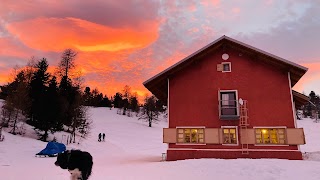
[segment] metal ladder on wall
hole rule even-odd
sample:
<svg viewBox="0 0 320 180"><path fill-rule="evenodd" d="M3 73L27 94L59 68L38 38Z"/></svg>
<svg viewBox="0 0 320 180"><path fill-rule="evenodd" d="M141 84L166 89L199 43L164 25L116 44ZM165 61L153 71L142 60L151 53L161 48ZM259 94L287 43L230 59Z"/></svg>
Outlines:
<svg viewBox="0 0 320 180"><path fill-rule="evenodd" d="M240 121L239 123L241 135L242 138L240 139L245 139L245 142L241 142L242 152L242 154L249 154L248 134L247 131L248 133L247 129L249 125L248 120L248 104L247 100L243 100L241 101L244 102L239 104L240 108Z"/></svg>

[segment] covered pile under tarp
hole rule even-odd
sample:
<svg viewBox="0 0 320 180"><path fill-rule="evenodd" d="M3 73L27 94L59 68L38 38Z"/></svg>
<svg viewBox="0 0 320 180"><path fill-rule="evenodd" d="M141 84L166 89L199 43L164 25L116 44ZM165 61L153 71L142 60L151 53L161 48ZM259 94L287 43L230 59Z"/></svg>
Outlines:
<svg viewBox="0 0 320 180"><path fill-rule="evenodd" d="M62 152L66 150L66 146L64 144L56 142L48 142L48 143L45 149L44 149L35 155L44 156L55 156L57 154Z"/></svg>

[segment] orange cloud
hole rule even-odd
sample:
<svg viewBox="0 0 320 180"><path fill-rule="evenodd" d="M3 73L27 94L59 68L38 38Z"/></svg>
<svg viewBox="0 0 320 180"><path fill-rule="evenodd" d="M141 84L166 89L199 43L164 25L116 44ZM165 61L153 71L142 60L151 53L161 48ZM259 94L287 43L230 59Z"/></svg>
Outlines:
<svg viewBox="0 0 320 180"><path fill-rule="evenodd" d="M8 71L1 71L0 76L0 82L2 85L8 83L9 81L8 73L11 73Z"/></svg>
<svg viewBox="0 0 320 180"><path fill-rule="evenodd" d="M67 17L68 18L46 18L42 17L40 18L32 19L24 21L11 23L6 26L9 32L19 38L23 43L32 48L45 51L60 51L66 48L75 48L81 51L91 52L92 51L107 51L111 52L132 49L143 48L156 40L158 36L158 29L159 23L155 21L146 22L141 26L135 27L135 29L131 27L115 28L105 26L80 19Z"/></svg>

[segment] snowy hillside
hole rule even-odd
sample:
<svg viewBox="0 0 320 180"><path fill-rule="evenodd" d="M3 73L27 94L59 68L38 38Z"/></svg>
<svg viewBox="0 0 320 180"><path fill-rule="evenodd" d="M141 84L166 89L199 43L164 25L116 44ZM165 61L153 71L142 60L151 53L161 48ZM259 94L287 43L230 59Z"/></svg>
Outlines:
<svg viewBox="0 0 320 180"><path fill-rule="evenodd" d="M308 144L301 146L301 150L309 153L305 156L309 159L301 161L269 159L237 159L233 160L213 159L207 159L189 160L170 162L161 162L161 153L166 151L167 145L162 143L162 128L167 126L165 121L156 124L151 128L147 127L147 123L142 121L138 121L136 117L128 117L116 114L116 109L110 110L107 108L90 108L90 113L93 120L93 129L90 137L85 140L81 140L79 145L68 146L68 149L74 148L87 151L92 154L94 161L93 172L90 180L129 180L133 179L144 180L157 180L180 179L188 180L199 179L205 180L220 179L255 180L266 179L290 179L297 180L301 179L316 180L320 179L320 145L320 123L315 123L311 120L307 119L302 121L297 121L299 126L305 128L306 140ZM69 172L53 165L56 158L40 158L33 156L45 147L46 143L38 141L28 136L24 137L4 133L5 137L5 141L0 143L0 180L18 180L22 179L33 180L58 180L69 179ZM97 142L99 132L106 133L106 142ZM61 132L60 134L55 134L59 141L62 136ZM30 127L26 126L28 129L28 134L32 134Z"/></svg>

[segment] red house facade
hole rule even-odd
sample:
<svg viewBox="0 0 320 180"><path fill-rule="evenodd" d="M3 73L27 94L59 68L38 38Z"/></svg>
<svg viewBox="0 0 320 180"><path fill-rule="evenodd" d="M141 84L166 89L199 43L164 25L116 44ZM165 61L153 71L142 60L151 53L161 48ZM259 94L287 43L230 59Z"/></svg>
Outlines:
<svg viewBox="0 0 320 180"><path fill-rule="evenodd" d="M300 104L308 100L305 96L291 89L305 73L307 68L268 53L223 35L222 37L182 60L143 83L156 97L168 104L168 128L163 128L163 142L168 143L167 160L178 160L200 158L270 158L293 159L302 159L302 155L298 145L305 144L303 128L297 128L295 112L295 105Z"/></svg>

